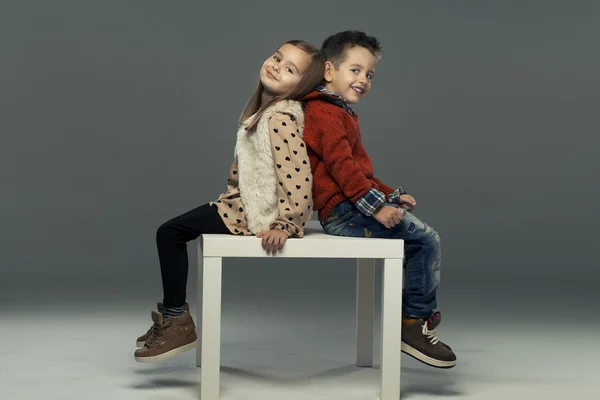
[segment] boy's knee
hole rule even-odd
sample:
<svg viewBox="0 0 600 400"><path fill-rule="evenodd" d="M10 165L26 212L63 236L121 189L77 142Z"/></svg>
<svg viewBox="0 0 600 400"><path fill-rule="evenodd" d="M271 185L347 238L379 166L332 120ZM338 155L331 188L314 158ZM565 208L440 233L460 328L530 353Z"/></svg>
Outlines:
<svg viewBox="0 0 600 400"><path fill-rule="evenodd" d="M440 242L440 237L438 233L432 228L426 225L425 230L425 235L423 239L423 243L427 249L428 253L435 254L439 254L441 249Z"/></svg>
<svg viewBox="0 0 600 400"><path fill-rule="evenodd" d="M433 228L430 226L426 224L425 225L425 232L430 239L434 242L436 242L439 244L440 240L441 241L439 233Z"/></svg>
<svg viewBox="0 0 600 400"><path fill-rule="evenodd" d="M434 230L432 230L432 234L434 238L434 239L438 244L439 246L439 244L441 241L441 240L440 236L438 232Z"/></svg>

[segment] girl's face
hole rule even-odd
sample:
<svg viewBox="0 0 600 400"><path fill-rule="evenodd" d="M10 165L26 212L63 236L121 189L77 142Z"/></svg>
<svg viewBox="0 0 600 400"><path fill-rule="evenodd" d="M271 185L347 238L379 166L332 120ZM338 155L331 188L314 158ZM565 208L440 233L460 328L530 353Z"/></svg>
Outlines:
<svg viewBox="0 0 600 400"><path fill-rule="evenodd" d="M298 84L309 66L312 58L302 50L290 44L286 44L281 47L270 57L264 62L260 72L260 79L266 91L273 96L281 95Z"/></svg>

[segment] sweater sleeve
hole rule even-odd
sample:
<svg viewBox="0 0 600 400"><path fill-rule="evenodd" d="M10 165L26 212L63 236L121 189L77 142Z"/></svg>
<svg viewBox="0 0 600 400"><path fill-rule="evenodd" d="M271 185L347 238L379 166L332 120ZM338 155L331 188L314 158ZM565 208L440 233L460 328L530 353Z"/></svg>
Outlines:
<svg viewBox="0 0 600 400"><path fill-rule="evenodd" d="M395 190L390 187L374 176L371 176L370 179L376 186L373 188L356 203L357 207L366 215L371 215L378 207L386 202L397 203L400 195L405 192L400 193L401 188ZM354 157L357 162L361 163L365 163L372 167L372 164L361 141L355 145Z"/></svg>
<svg viewBox="0 0 600 400"><path fill-rule="evenodd" d="M268 125L276 172L278 181L277 192L279 214L276 220L271 225L271 229L280 229L287 233L288 237L303 237L305 223L311 218L312 192L312 174L305 143L301 137L295 117L282 113L276 113L269 121Z"/></svg>
<svg viewBox="0 0 600 400"><path fill-rule="evenodd" d="M370 191L373 186L371 182L363 173L358 163L354 160L345 129L341 122L333 115L325 115L321 113L313 113L307 112L305 115L305 128L307 133L310 131L310 140L316 142L313 144L309 143L312 149L320 153L319 156L322 159L327 170L337 183L346 197L355 203ZM309 138L305 136L307 142Z"/></svg>
<svg viewBox="0 0 600 400"><path fill-rule="evenodd" d="M372 169L372 163L366 151L362 142L361 138L358 139L360 140L356 143L354 151L354 156L355 160L359 163L363 163L369 165ZM380 180L374 176L370 176L369 179L377 185L376 189L384 193L386 197L390 195L393 191L393 189L385 184Z"/></svg>
<svg viewBox="0 0 600 400"><path fill-rule="evenodd" d="M371 180L375 182L381 191L387 196L388 196L395 190L390 187L386 185L376 177L372 177Z"/></svg>

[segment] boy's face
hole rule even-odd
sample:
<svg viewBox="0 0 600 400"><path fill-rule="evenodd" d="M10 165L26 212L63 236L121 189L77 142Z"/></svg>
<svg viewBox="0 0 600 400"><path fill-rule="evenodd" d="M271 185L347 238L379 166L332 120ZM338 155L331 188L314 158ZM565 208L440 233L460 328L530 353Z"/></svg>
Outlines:
<svg viewBox="0 0 600 400"><path fill-rule="evenodd" d="M371 82L373 78L377 64L377 59L369 50L362 47L353 47L345 51L344 59L337 70L331 62L327 61L325 67L324 78L326 82L324 86L328 90L333 92L345 98L349 104L356 104L368 94L371 88Z"/></svg>

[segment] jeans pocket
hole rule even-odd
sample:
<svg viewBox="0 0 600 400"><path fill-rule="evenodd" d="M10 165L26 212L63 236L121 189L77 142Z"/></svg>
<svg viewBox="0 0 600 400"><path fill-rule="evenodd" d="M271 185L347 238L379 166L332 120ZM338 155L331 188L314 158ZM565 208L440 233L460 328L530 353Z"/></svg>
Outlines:
<svg viewBox="0 0 600 400"><path fill-rule="evenodd" d="M334 213L340 217L345 215L350 212L355 208L355 206L351 201L347 200L345 200L338 204L334 209Z"/></svg>
<svg viewBox="0 0 600 400"><path fill-rule="evenodd" d="M321 224L326 230L334 231L338 231L344 227L347 223L353 217L352 210L354 206L352 202L348 201L344 201L335 206L335 207L331 212L329 216L324 219Z"/></svg>

